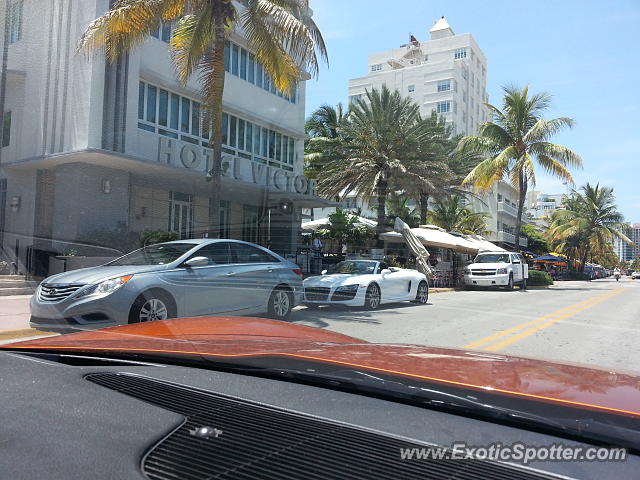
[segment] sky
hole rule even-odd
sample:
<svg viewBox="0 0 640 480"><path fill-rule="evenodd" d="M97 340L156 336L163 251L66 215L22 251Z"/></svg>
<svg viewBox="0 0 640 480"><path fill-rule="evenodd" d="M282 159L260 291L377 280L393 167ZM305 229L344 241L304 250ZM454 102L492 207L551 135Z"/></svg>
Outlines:
<svg viewBox="0 0 640 480"><path fill-rule="evenodd" d="M444 15L455 33L471 33L488 59L487 88L491 103L499 106L502 86L507 84L528 85L532 92L546 91L553 96L553 103L545 118L568 116L576 121L575 127L557 134L552 141L568 146L582 156L584 169L572 172L577 187L587 182L613 187L619 208L629 222L640 223L640 44L638 36L640 21L640 0L578 1L560 0L519 1L417 0L310 0L315 20L323 33L329 56L329 65L322 67L318 78L307 81L306 115L324 103L347 102L348 79L367 75L367 54L397 47L407 42L410 33L422 42L429 39L428 31L436 20ZM568 187L546 175L538 173L536 189L549 194L566 192Z"/></svg>

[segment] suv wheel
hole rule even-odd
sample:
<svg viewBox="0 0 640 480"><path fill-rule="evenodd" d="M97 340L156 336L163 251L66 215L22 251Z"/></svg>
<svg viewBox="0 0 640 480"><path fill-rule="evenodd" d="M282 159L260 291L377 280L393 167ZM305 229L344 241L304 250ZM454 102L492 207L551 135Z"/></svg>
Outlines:
<svg viewBox="0 0 640 480"><path fill-rule="evenodd" d="M514 286L513 273L509 273L509 278L507 286L504 288L508 291L509 291L513 290Z"/></svg>

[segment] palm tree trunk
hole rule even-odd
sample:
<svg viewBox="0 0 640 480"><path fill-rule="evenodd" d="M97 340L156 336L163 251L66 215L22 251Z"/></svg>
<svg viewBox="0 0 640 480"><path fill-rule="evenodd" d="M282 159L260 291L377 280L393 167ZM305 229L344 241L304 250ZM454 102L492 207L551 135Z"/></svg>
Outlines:
<svg viewBox="0 0 640 480"><path fill-rule="evenodd" d="M420 202L420 224L423 225L427 223L428 205L429 195L424 193L420 193L419 204Z"/></svg>
<svg viewBox="0 0 640 480"><path fill-rule="evenodd" d="M517 214L516 222L515 227L515 247L516 251L520 252L521 250L519 241L522 224L522 216L524 208L524 204L526 199L527 187L527 182L523 172L520 173L519 180L519 188L518 190L519 194Z"/></svg>
<svg viewBox="0 0 640 480"><path fill-rule="evenodd" d="M376 185L377 205L377 224L376 231L377 239L376 243L379 248L384 248L384 242L380 237L381 234L385 232L386 207L386 203L388 191L388 182L386 174L382 174L378 180Z"/></svg>
<svg viewBox="0 0 640 480"><path fill-rule="evenodd" d="M224 16L218 15L215 19L215 37L213 47L213 83L211 103L208 107L211 117L211 126L212 130L211 137L213 148L212 164L209 173L211 180L211 206L210 219L211 223L210 234L213 238L220 238L221 233L220 218L222 163L221 159L222 149L222 104L225 78L224 61L224 47L225 43L224 22Z"/></svg>

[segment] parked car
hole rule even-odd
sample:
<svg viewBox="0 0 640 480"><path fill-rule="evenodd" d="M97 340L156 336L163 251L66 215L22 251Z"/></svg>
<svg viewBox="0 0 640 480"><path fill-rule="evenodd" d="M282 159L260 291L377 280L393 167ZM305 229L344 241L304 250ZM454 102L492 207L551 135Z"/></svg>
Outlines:
<svg viewBox="0 0 640 480"><path fill-rule="evenodd" d="M373 310L385 303L405 301L413 301L423 304L427 304L429 291L428 282L425 275L415 270L390 267L386 263L370 260L346 260L338 263L323 271L321 275L308 278L304 280L304 301L307 306L313 307L324 304L340 304L350 306L362 306L368 309Z"/></svg>
<svg viewBox="0 0 640 480"><path fill-rule="evenodd" d="M302 298L302 274L297 265L260 246L245 242L232 240L193 239L162 243L142 248L101 266L66 272L49 277L42 282L31 300L31 326L38 328L94 328L178 317L200 316L211 314L260 314L266 312L278 319L285 319Z"/></svg>
<svg viewBox="0 0 640 480"><path fill-rule="evenodd" d="M635 280L636 279L640 279L640 271L635 271L631 273L631 279Z"/></svg>
<svg viewBox="0 0 640 480"><path fill-rule="evenodd" d="M495 252L483 252L478 254L472 263L465 268L464 273L465 286L470 288L478 286L487 287L503 287L508 290L512 290L517 283L521 289L526 289L528 274L528 265L523 256L519 253L503 251Z"/></svg>

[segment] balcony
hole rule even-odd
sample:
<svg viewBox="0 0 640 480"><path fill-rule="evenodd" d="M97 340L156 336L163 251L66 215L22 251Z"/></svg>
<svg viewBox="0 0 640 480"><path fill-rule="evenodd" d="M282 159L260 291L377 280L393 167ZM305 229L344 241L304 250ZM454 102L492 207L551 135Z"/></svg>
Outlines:
<svg viewBox="0 0 640 480"><path fill-rule="evenodd" d="M509 243L515 246L515 235L504 231L498 231L496 237L496 241L501 242ZM521 247L528 247L528 238L520 236L520 243L519 241Z"/></svg>
<svg viewBox="0 0 640 480"><path fill-rule="evenodd" d="M508 214L515 218L516 216L517 218L517 208L513 206L509 203L503 201L499 201L497 205L497 209L499 213L500 212Z"/></svg>

